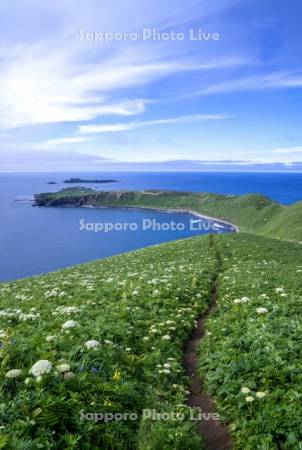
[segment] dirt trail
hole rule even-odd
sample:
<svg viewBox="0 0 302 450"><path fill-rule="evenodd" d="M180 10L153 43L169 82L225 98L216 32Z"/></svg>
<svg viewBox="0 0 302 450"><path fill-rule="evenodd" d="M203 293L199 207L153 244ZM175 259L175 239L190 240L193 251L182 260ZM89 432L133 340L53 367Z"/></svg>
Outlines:
<svg viewBox="0 0 302 450"><path fill-rule="evenodd" d="M197 349L204 335L204 326L206 318L213 312L216 306L217 298L217 278L213 282L213 286L211 294L209 309L206 314L198 319L198 326L192 333L184 348L184 367L187 374L190 378L190 385L189 389L190 393L187 400L188 405L193 408L194 407L200 408L203 413L216 413L213 401L210 396L204 393L202 381L198 373L198 358ZM198 425L198 430L202 437L204 442L205 450L232 450L232 445L228 431L227 426L219 421L211 417L209 420L202 420ZM220 258L217 254L218 262L220 265ZM213 241L211 238L211 246L213 246Z"/></svg>

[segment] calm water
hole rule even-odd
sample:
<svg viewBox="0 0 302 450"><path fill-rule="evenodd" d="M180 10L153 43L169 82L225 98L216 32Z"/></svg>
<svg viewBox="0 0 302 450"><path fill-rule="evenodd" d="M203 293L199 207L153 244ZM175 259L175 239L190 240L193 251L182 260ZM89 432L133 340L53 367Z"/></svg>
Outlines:
<svg viewBox="0 0 302 450"><path fill-rule="evenodd" d="M262 174L250 173L246 174L230 173L150 173L146 174L132 173L92 173L88 174L68 173L66 174L0 174L0 280L4 281L33 275L108 256L162 242L198 234L202 232L190 230L189 224L192 217L188 214L123 209L53 208L37 208L23 201L36 193L59 190L67 185L47 185L47 182L52 180L60 183L66 178L73 176L92 178L114 178L120 182L101 186L104 189L142 189L155 188L190 191L200 191L237 194L260 192L280 202L289 204L302 199L302 174ZM86 223L113 222L129 222L138 224L138 231L113 231L109 233L80 231L80 222L82 218ZM185 224L184 231L143 231L141 224L144 219L155 219L159 224L172 221ZM100 185L88 185L99 189ZM231 231L228 228L219 232Z"/></svg>

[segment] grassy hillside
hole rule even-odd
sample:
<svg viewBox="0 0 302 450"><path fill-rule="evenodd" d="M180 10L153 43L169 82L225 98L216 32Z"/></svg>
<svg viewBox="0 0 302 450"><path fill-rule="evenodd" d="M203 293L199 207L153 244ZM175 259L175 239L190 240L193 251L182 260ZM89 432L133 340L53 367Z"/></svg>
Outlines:
<svg viewBox="0 0 302 450"><path fill-rule="evenodd" d="M196 324L196 318L206 312L214 279L218 276L218 307L207 321L207 337L200 347L200 369L208 390L217 401L218 412L230 423L235 448L242 450L301 450L302 394L301 349L302 245L239 233L235 235L205 236L166 244L37 277L0 285L1 427L0 448L17 450L54 449L85 449L196 450L203 447L189 414L186 399L187 380L182 366L183 346ZM141 418L143 410L149 408L161 412L184 413L184 421L172 419L155 421ZM102 421L100 414L137 414L136 419Z"/></svg>
<svg viewBox="0 0 302 450"><path fill-rule="evenodd" d="M298 450L302 449L302 408L301 404L302 390L302 321L301 317L302 299L302 250L300 244L292 244L250 235L238 234L216 239L217 250L221 256L221 269L218 281L218 306L207 322L207 337L202 342L200 349L200 370L208 391L215 397L219 411L228 421L234 436L236 450L277 450L281 449Z"/></svg>
<svg viewBox="0 0 302 450"><path fill-rule="evenodd" d="M40 206L59 206L70 205L79 206L83 205L106 206L130 206L158 208L187 209L229 221L240 227L240 231L246 231L284 239L302 241L302 202L289 206L281 205L260 194L253 194L238 196L232 196L202 193L195 193L151 190L142 192L129 191L111 192L99 192L78 188L47 194L36 195L36 203Z"/></svg>
<svg viewBox="0 0 302 450"><path fill-rule="evenodd" d="M160 412L184 413L188 417L188 408L181 406L185 403L187 382L182 367L182 347L194 325L196 318L206 310L213 277L216 272L216 262L207 238L196 242L191 240L155 247L38 277L0 285L1 395L0 421L1 425L0 447L14 450L33 449L132 449L201 449L201 442L192 423L172 420L155 422L151 420L142 421L142 410L154 409ZM99 417L100 413L135 415L134 419L110 420L106 423Z"/></svg>

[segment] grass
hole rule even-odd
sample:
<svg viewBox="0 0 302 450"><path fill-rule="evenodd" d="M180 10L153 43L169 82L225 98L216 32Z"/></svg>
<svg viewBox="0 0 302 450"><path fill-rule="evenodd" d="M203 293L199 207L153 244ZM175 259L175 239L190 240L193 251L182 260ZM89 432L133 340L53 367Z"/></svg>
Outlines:
<svg viewBox="0 0 302 450"><path fill-rule="evenodd" d="M126 191L112 192L87 190L80 188L73 188L53 193L36 195L36 203L41 206L61 206L70 205L79 206L83 205L104 206L125 206L169 209L180 209L192 210L196 212L229 221L240 227L240 230L294 241L302 241L302 202L287 206L279 204L260 194L253 194L238 196L220 195L214 194L149 190L144 192L132 191Z"/></svg>

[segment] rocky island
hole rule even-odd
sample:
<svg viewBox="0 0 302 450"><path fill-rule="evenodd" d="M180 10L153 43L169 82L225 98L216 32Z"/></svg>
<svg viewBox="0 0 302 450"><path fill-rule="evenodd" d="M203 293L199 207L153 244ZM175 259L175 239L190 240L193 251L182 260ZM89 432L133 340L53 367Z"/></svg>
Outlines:
<svg viewBox="0 0 302 450"><path fill-rule="evenodd" d="M88 183L100 184L118 182L117 180L111 179L94 179L90 180L78 178L71 178L63 181L63 183L68 184Z"/></svg>

